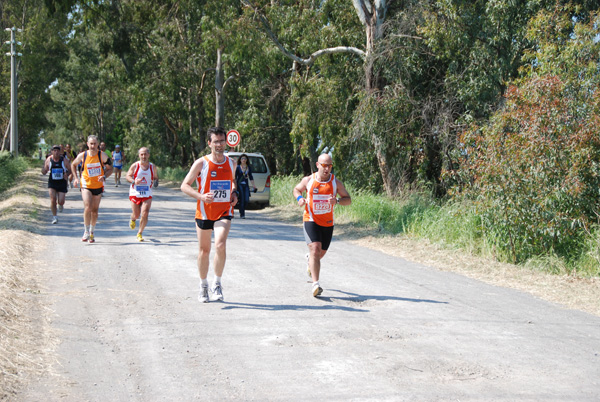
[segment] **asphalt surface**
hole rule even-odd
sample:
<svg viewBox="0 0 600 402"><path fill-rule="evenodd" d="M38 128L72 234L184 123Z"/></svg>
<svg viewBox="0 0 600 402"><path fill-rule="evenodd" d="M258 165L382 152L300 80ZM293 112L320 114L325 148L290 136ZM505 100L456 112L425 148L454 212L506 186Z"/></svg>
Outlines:
<svg viewBox="0 0 600 402"><path fill-rule="evenodd" d="M157 188L143 244L138 242L128 224L130 209L126 187L109 187L101 204L95 244L82 243L82 204L78 190L71 191L57 225L48 225L46 249L39 252L40 276L43 288L39 299L53 310L52 328L60 340L52 373L34 381L22 396L26 401L194 401L217 400L298 401L318 400L339 401L600 401L600 317L566 309L518 291L496 287L452 273L437 270L334 239L322 266L323 297L313 299L306 269L306 247L300 226L279 223L260 211L248 211L246 220L233 219L223 283L225 302L198 303L197 243L194 222L195 202L176 189Z"/></svg>

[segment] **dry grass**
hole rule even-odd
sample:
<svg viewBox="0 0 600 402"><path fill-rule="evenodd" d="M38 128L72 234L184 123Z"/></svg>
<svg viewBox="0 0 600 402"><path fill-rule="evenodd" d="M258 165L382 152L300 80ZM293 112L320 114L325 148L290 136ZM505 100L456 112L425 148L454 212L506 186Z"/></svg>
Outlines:
<svg viewBox="0 0 600 402"><path fill-rule="evenodd" d="M0 400L14 400L20 387L35 378L39 377L47 368L48 355L54 347L52 338L48 332L47 318L50 313L40 304L37 296L40 292L33 264L33 257L44 245L44 238L39 234L42 230L37 217L45 206L41 204L40 198L43 194L39 173L30 170L20 178L19 185L2 194L0 198Z"/></svg>
<svg viewBox="0 0 600 402"><path fill-rule="evenodd" d="M336 223L335 237L417 263L433 267L440 270L458 273L494 285L517 289L531 294L541 299L560 304L568 308L580 310L600 317L600 278L585 278L567 275L556 275L528 269L520 266L498 262L493 260L474 256L464 251L446 249L422 239L415 239L405 235L384 235L372 229L356 227L349 223ZM300 224L300 210L293 205L270 208L266 211L270 216L287 222Z"/></svg>

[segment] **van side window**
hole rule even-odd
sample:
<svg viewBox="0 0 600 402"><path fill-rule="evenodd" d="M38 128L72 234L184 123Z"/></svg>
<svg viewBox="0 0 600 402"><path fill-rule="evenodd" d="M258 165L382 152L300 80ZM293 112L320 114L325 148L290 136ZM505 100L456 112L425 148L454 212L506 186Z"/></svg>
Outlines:
<svg viewBox="0 0 600 402"><path fill-rule="evenodd" d="M249 159L249 163L251 167L253 173L267 173L267 167L264 161L264 159L258 157L250 156Z"/></svg>

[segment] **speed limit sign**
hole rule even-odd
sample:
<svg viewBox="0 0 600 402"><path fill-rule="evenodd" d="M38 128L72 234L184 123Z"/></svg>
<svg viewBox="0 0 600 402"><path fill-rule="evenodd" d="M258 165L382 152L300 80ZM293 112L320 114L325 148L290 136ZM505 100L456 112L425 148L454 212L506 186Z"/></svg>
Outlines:
<svg viewBox="0 0 600 402"><path fill-rule="evenodd" d="M226 139L227 143L230 147L234 147L238 145L240 143L241 137L238 131L234 130L230 130L227 134L227 138Z"/></svg>

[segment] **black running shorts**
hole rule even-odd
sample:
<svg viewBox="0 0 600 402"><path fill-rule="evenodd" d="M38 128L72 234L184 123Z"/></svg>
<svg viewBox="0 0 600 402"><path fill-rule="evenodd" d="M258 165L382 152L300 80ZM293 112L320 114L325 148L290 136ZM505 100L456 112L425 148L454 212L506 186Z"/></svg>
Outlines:
<svg viewBox="0 0 600 402"><path fill-rule="evenodd" d="M48 184L48 188L52 188L58 192L66 193L68 192L67 181L65 180L62 180L58 181L49 181Z"/></svg>
<svg viewBox="0 0 600 402"><path fill-rule="evenodd" d="M101 195L103 192L104 188L102 187L100 188L92 189L88 188L84 188L81 190L86 190L91 192L93 196Z"/></svg>
<svg viewBox="0 0 600 402"><path fill-rule="evenodd" d="M307 245L314 242L321 242L321 250L327 250L331 242L333 233L334 226L327 227L318 225L314 222L305 221L303 227L304 225L304 234Z"/></svg>
<svg viewBox="0 0 600 402"><path fill-rule="evenodd" d="M216 221L214 220L207 220L195 219L198 227L202 230L213 230L214 228L214 224ZM230 216L224 216L217 220L217 221L222 220L230 220L233 218Z"/></svg>

